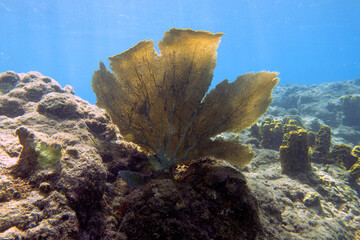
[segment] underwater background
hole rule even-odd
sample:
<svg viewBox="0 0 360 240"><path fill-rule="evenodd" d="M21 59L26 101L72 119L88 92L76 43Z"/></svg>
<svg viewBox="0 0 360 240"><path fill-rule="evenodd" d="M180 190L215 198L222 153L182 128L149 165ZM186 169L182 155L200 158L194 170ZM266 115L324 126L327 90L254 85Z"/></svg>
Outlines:
<svg viewBox="0 0 360 240"><path fill-rule="evenodd" d="M160 239L185 240L212 239L249 240L297 240L318 239L360 240L360 30L360 1L299 1L113 1L80 1L0 0L0 239L102 239L137 240ZM154 54L152 39L159 46L162 56ZM215 65L217 61L211 88L217 87L207 93ZM113 74L108 71L110 58Z"/></svg>
<svg viewBox="0 0 360 240"><path fill-rule="evenodd" d="M162 34L172 27L225 33L218 50L218 55L212 87L227 77L231 82L239 75L246 72L264 70L280 72L281 83L314 84L354 79L360 76L360 0L320 0L316 1L304 0L285 1L281 0L272 1L258 0L226 1L205 0L195 1L184 0L160 1L133 0L119 1L114 0L78 1L63 0L59 1L33 0L0 0L0 72L11 70L17 72L38 71L57 80L62 85L72 85L77 95L91 103L95 103L95 96L90 87L91 76L101 60L108 64L107 57L124 51L140 41L153 39L156 43L162 39Z"/></svg>

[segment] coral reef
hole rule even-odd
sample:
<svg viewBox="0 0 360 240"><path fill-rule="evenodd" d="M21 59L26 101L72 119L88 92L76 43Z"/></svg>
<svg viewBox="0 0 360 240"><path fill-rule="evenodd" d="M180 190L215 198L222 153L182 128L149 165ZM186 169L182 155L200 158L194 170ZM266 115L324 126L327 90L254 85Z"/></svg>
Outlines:
<svg viewBox="0 0 360 240"><path fill-rule="evenodd" d="M321 126L321 127L318 132L316 137L315 144L312 150L312 161L317 162L325 162L327 163L328 156L330 152L331 144L331 128L328 126Z"/></svg>
<svg viewBox="0 0 360 240"><path fill-rule="evenodd" d="M271 119L272 118L267 118L266 120L262 122L260 130L261 142L261 146L268 149L278 150L281 144L283 136L283 132L282 125L280 121Z"/></svg>
<svg viewBox="0 0 360 240"><path fill-rule="evenodd" d="M76 213L69 207L68 202L65 196L57 191L54 191L46 195L41 195L35 192L31 192L28 196L21 197L21 199L4 201L1 205L0 217L1 221L0 234L1 239L39 239L43 238L48 239L59 239L59 237L64 237L67 239L78 239L79 225L78 227Z"/></svg>
<svg viewBox="0 0 360 240"><path fill-rule="evenodd" d="M262 121L261 126L258 130L256 130L258 125L256 124L251 127L251 132L250 136L258 138L261 142L261 147L268 149L278 150L283 141L283 136L291 131L298 130L302 128L302 124L296 120L286 116L282 121L274 119L269 117Z"/></svg>
<svg viewBox="0 0 360 240"><path fill-rule="evenodd" d="M353 176L355 177L353 178L360 178L360 163L358 160L356 163L352 165L353 166L349 169L349 173Z"/></svg>
<svg viewBox="0 0 360 240"><path fill-rule="evenodd" d="M267 112L268 116L280 118L287 115L293 118L300 118L308 132L309 131L318 132L320 125L327 125L332 128L333 141L338 144L342 143L347 144L352 146L360 144L360 132L358 120L359 104L356 104L360 89L360 78L338 82L332 82L315 85L303 85L287 84L279 85L274 89L273 94L274 100ZM348 120L352 123L347 123Z"/></svg>
<svg viewBox="0 0 360 240"><path fill-rule="evenodd" d="M360 116L360 95L349 95L347 96L343 96L339 99L341 99L341 103L342 109L344 116L343 122L345 125L354 126L360 126L360 120L359 122Z"/></svg>
<svg viewBox="0 0 360 240"><path fill-rule="evenodd" d="M58 85L55 81L38 73L32 72L27 74L8 74L19 78L19 83L1 97L5 99L12 98L16 101L24 101L22 115L11 117L1 114L0 119L0 151L1 155L0 170L0 215L1 221L0 238L45 239L148 239L148 235L159 238L169 237L174 239L175 230L184 232L189 239L197 239L202 236L225 238L236 235L238 239L262 237L264 228L258 218L256 201L247 187L245 179L238 169L221 161L205 159L192 165L183 165L176 171L175 180L167 175L155 174L140 186L125 183L117 172L127 172L150 175L146 155L138 151L136 146L121 140L121 135L103 110L97 108L71 94L73 88L52 88ZM41 85L43 92L39 92L42 98L28 97L27 91ZM153 224L146 227L151 214ZM194 219L195 212L200 214L198 218ZM120 205L127 199L127 205ZM134 233L134 229L140 232ZM179 239L183 239L179 233Z"/></svg>
<svg viewBox="0 0 360 240"><path fill-rule="evenodd" d="M0 97L0 114L9 117L15 117L20 116L24 114L24 111L23 106L24 102L13 98L4 98Z"/></svg>
<svg viewBox="0 0 360 240"><path fill-rule="evenodd" d="M246 186L246 181L243 175L234 167L212 159L205 159L178 166L175 171L174 181L167 179L153 179L143 187L130 191L128 186L122 185L120 181L116 183L118 187L115 191L116 195L112 203L113 209L109 210L115 213L116 223L114 229L124 232L129 239L211 239L252 239L264 237L262 226L258 217L257 201Z"/></svg>
<svg viewBox="0 0 360 240"><path fill-rule="evenodd" d="M294 135L298 131L303 132L305 131L302 124L298 125L296 120L286 116L282 121L274 119L270 117L265 118L262 123L260 128L258 124L254 124L249 130L250 132L249 136L261 139L261 145L263 148L277 150L278 148L282 157L281 161L284 172L289 174L303 171L307 172L309 170L308 166L304 169L295 166L292 171L290 166L293 164L291 159L300 164L302 164L303 159L311 158L311 161L328 164L335 164L347 170L348 170L356 163L358 150L355 146L353 150L350 145L344 144L336 144L331 148L331 128L325 125L320 127L317 135L311 131L306 133L307 141L297 143L296 147L292 146L293 157L289 156L289 141L292 130ZM300 148L308 149L308 151L304 151L304 153L296 153ZM299 160L294 160L294 156L299 157ZM279 149L277 145L282 144Z"/></svg>
<svg viewBox="0 0 360 240"><path fill-rule="evenodd" d="M35 151L38 155L37 160L42 168L45 168L53 166L55 164L59 163L60 160L62 156L62 150L60 145L55 143L49 144L45 142L42 141L37 144Z"/></svg>
<svg viewBox="0 0 360 240"><path fill-rule="evenodd" d="M0 180L0 194L2 200L1 211L2 226L0 238L47 239L79 239L83 232L87 231L87 224L98 213L107 175L102 159L96 148L102 141L116 140L116 131L109 118L103 111L71 94L74 90L70 87L61 88L57 82L36 72L31 72L27 74L17 74L13 72L7 72L1 76L10 76L15 79L6 81L18 83L8 88L8 92L0 96L5 102L9 99L21 106L23 111L10 115L6 113L0 112L0 150L1 156L0 173L4 174ZM92 138L96 139L98 145L93 142ZM69 109L75 110L70 113Z"/></svg>
<svg viewBox="0 0 360 240"><path fill-rule="evenodd" d="M107 111L114 123L118 126L126 140L136 143L148 154L154 156L151 160L154 169L167 171L176 163L180 163L188 159L196 158L210 154L243 166L251 160L252 155L247 147L235 142L227 145L227 149L223 150L224 144L220 142L214 142L211 138L223 132L238 132L250 126L265 112L271 101L271 92L279 80L276 72L267 72L249 73L239 76L234 82L230 83L226 80L220 83L206 95L211 82L216 62L216 50L220 41L221 33L213 34L208 32L178 29L174 28L164 34L164 39L157 44L161 54L156 54L153 41L142 41L123 53L110 57L112 73L107 70L104 64L100 62L100 69L94 72L92 83L92 88L97 96L97 105ZM219 146L216 150L213 146Z"/></svg>
<svg viewBox="0 0 360 240"><path fill-rule="evenodd" d="M300 175L296 178L287 175L281 174L278 163L260 166L256 171L244 172L249 186L254 192L259 202L260 210L260 218L268 227L264 230L271 232L273 237L269 237L264 239L331 239L355 239L354 235L360 224L359 214L351 211L357 210L359 206L359 199L355 190L348 186L348 181L350 174L345 170L333 165L327 170L322 165L312 164L313 171L311 175L306 174ZM250 164L256 163L257 158L262 160L265 156L261 154L256 157Z"/></svg>
<svg viewBox="0 0 360 240"><path fill-rule="evenodd" d="M12 174L16 177L20 177L25 178L31 176L38 167L37 157L38 155L35 150L35 137L34 133L28 130L28 129L24 127L20 127L15 130L15 135L17 135L19 139L19 143L22 145L22 149L17 162L16 164L12 166L12 171L11 169Z"/></svg>
<svg viewBox="0 0 360 240"><path fill-rule="evenodd" d="M356 178L360 178L360 146L356 146L352 149L351 154L352 156L358 159L357 160L354 164L353 164L349 170L349 173Z"/></svg>
<svg viewBox="0 0 360 240"><path fill-rule="evenodd" d="M352 152L353 148L351 146L344 144L336 144L332 149L332 150L329 156L329 162L334 163L343 168L347 170L348 170L357 162L358 158L359 157L354 156Z"/></svg>
<svg viewBox="0 0 360 240"><path fill-rule="evenodd" d="M278 151L253 147L256 154L252 162L241 171L235 166L223 161L210 158L186 162L177 166L172 175L153 171L148 163L148 157L133 144L125 141L104 111L75 96L70 85L62 88L55 81L36 72L25 74L7 74L19 79L16 85L0 97L21 103L24 113L12 118L3 113L0 118L0 239L146 239L150 236L155 239L267 239L276 240L299 239L354 239L360 224L360 206L355 181L358 162L348 171L334 164L312 163L312 174L300 174L297 178L281 173ZM118 172L147 177L146 181L136 185L131 177L123 179ZM50 160L49 165L41 166L38 155ZM243 132L234 136L230 141L242 141ZM40 98L26 92L39 89ZM351 154L359 157L359 147L354 147ZM216 141L225 143L226 134L222 134Z"/></svg>
<svg viewBox="0 0 360 240"><path fill-rule="evenodd" d="M311 172L311 166L309 153L308 138L307 132L303 129L296 131L291 131L286 134L284 142L286 145L280 146L280 160L282 172L286 174L294 174L307 172Z"/></svg>
<svg viewBox="0 0 360 240"><path fill-rule="evenodd" d="M20 79L19 77L16 73L9 71L8 72L0 73L0 92L1 94L5 94L7 93L17 85Z"/></svg>
<svg viewBox="0 0 360 240"><path fill-rule="evenodd" d="M352 156L359 158L360 158L360 146L354 146L351 152Z"/></svg>

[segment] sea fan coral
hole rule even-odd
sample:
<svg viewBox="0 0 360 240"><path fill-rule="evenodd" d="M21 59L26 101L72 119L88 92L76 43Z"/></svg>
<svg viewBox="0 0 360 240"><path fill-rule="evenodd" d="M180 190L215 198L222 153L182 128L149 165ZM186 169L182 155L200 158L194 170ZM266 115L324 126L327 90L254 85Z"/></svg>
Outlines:
<svg viewBox="0 0 360 240"><path fill-rule="evenodd" d="M110 57L112 73L100 61L100 69L94 72L92 83L92 88L97 97L97 105L105 109L119 129L126 140L131 141L139 145L143 151L153 156L152 161L154 168L166 171L174 164L193 158L209 154L240 165L248 163L252 156L248 147L235 142L226 142L212 138L223 132L238 132L253 124L266 110L271 101L271 92L279 80L276 72L268 72L248 73L240 76L231 84L225 79L206 95L211 82L216 63L217 49L222 33L213 34L208 32L178 29L173 28L166 32L163 39L158 45L160 54L154 51L154 41L142 41L123 53Z"/></svg>

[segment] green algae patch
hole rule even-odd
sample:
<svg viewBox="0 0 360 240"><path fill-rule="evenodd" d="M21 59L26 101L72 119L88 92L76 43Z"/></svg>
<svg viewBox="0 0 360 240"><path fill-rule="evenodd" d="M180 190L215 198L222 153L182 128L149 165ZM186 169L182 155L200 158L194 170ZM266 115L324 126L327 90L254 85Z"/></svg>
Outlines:
<svg viewBox="0 0 360 240"><path fill-rule="evenodd" d="M35 151L38 155L37 160L41 167L43 168L47 168L52 166L57 163L61 159L62 155L62 149L60 145L56 144L48 144L42 141L36 145Z"/></svg>

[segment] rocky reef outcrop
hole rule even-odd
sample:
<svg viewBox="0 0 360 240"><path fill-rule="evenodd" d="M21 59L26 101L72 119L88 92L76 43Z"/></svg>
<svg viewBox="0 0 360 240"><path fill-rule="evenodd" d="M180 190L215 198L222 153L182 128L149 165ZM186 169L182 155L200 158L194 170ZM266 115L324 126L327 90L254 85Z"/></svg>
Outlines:
<svg viewBox="0 0 360 240"><path fill-rule="evenodd" d="M360 234L360 205L356 180L359 176L358 149L340 146L332 148L332 163L311 163L311 171L282 174L279 151L261 148L261 140L247 137L243 134L227 136L233 140L252 144L256 154L251 164L242 169L220 160L208 157L179 165L170 173L156 173L149 168L148 157L133 144L124 141L119 131L104 111L75 96L71 86L62 87L54 80L35 72L24 74L5 72L0 75L0 239L7 239L280 239L353 239ZM270 112L274 118L279 118L284 110L275 104L280 101L276 99ZM309 125L308 115L301 115L299 110L291 110L304 124L305 129ZM342 155L347 155L347 160L341 164L336 164ZM335 128L335 145L342 139ZM313 116L322 124L324 120ZM312 130L318 132L319 127Z"/></svg>
<svg viewBox="0 0 360 240"><path fill-rule="evenodd" d="M359 106L360 78L339 82L325 83L317 85L306 85L284 84L277 86L273 92L274 100L267 113L267 116L280 117L289 116L294 119L301 118L302 122L308 131L318 132L320 125L328 125L332 130L334 143L342 143L355 145L359 145L360 135L359 120Z"/></svg>
<svg viewBox="0 0 360 240"><path fill-rule="evenodd" d="M264 236L263 226L259 220L257 202L248 188L244 176L236 167L214 159L206 159L190 164L179 166L173 175L152 174L148 168L147 156L137 150L135 145L122 141L121 135L104 111L75 96L71 86L62 87L54 80L35 72L24 74L7 72L0 75L1 96L0 135L1 176L0 185L0 238L43 239L150 239L182 239L217 238L228 239L237 235L236 239L254 239L258 236ZM148 179L141 185L131 184L135 180L130 177L126 182L119 176L118 171L128 171L132 174L147 175Z"/></svg>
<svg viewBox="0 0 360 240"><path fill-rule="evenodd" d="M0 183L3 195L1 208L3 213L2 236L20 236L25 239L36 239L42 237L48 239L56 239L60 238L77 239L81 236L82 232L88 221L100 208L100 204L104 189L107 176L106 167L103 163L102 157L98 154L97 145L91 140L102 141L116 140L116 132L111 124L107 115L87 102L73 95L73 89L69 86L62 88L57 82L36 72L31 72L27 74L17 74L13 72L5 72L0 75L0 85L3 93L0 97L0 102L3 106L0 118L1 132L0 150L2 158L1 167L4 177ZM10 209L17 205L21 206L14 213ZM16 186L17 181L22 181L22 189ZM91 215L89 209L93 209Z"/></svg>
<svg viewBox="0 0 360 240"><path fill-rule="evenodd" d="M303 172L293 173L289 175L283 174L278 160L279 156L279 151L259 149L253 161L251 162L249 171L244 173L248 183L249 187L254 193L259 202L260 216L262 222L266 224L265 230L271 233L275 237L266 239L325 239L357 239L360 234L359 228L360 224L359 210L360 204L358 192L352 185L351 174L346 170L336 165L327 165L312 163L312 168L310 172Z"/></svg>

